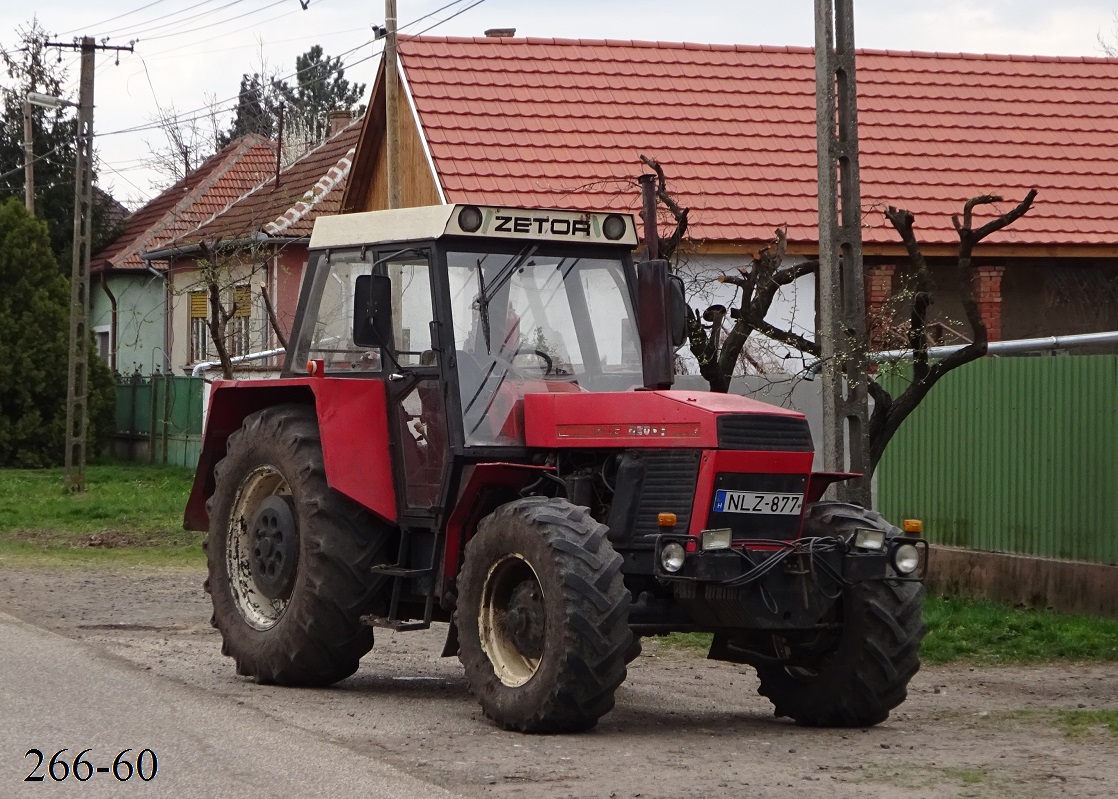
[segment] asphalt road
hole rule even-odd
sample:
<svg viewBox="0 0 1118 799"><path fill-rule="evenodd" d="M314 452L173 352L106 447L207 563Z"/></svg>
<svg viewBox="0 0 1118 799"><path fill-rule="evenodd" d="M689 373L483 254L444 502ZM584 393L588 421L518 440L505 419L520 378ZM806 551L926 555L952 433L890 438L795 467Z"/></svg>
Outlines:
<svg viewBox="0 0 1118 799"><path fill-rule="evenodd" d="M360 796L372 799L435 799L456 795L316 733L287 724L254 708L151 673L88 644L51 633L0 612L0 798L66 795L73 797L139 797L289 799ZM125 758L134 764L140 750L149 749L159 758L156 775L145 783L135 774L124 784L110 770L119 752L131 747ZM82 783L72 774L57 783L47 772L48 760L63 747L69 750L61 756L71 766L81 750L93 748L83 759L109 773L95 771ZM27 782L39 757L24 755L30 749L42 750L45 760L33 776L45 776L42 782ZM152 760L144 754L143 775L151 776ZM121 763L118 770L123 777L128 769Z"/></svg>

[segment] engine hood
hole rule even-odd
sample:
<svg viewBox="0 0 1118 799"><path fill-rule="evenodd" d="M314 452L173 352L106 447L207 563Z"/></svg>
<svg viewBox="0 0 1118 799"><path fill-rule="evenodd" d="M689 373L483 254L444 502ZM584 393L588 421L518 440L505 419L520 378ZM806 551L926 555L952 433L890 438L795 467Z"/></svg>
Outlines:
<svg viewBox="0 0 1118 799"><path fill-rule="evenodd" d="M529 394L523 397L526 445L533 447L637 447L660 448L669 447L714 448L718 446L718 417L730 414L803 419L803 414L736 395L688 391L631 391L611 393L575 393Z"/></svg>

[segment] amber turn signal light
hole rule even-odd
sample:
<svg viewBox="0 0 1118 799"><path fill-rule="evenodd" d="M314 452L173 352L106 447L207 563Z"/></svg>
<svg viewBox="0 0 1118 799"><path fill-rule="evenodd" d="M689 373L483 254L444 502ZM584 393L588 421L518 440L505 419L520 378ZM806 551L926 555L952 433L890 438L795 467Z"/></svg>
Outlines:
<svg viewBox="0 0 1118 799"><path fill-rule="evenodd" d="M923 530L923 525L922 520L916 519L905 519L903 522L903 529L905 533L922 534Z"/></svg>
<svg viewBox="0 0 1118 799"><path fill-rule="evenodd" d="M658 514L658 525L663 528L665 527L670 528L675 526L677 522L677 516L675 513L665 512Z"/></svg>

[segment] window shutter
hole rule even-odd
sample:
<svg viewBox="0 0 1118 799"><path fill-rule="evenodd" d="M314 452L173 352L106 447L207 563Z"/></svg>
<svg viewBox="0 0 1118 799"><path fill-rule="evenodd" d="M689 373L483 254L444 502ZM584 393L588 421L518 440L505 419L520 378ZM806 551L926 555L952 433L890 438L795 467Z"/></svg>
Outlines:
<svg viewBox="0 0 1118 799"><path fill-rule="evenodd" d="M192 319L197 318L204 319L208 317L208 294L204 291L190 292L190 315Z"/></svg>
<svg viewBox="0 0 1118 799"><path fill-rule="evenodd" d="M235 308L234 317L241 318L248 318L251 314L251 290L249 286L245 285L243 286L238 286L234 288L234 296Z"/></svg>

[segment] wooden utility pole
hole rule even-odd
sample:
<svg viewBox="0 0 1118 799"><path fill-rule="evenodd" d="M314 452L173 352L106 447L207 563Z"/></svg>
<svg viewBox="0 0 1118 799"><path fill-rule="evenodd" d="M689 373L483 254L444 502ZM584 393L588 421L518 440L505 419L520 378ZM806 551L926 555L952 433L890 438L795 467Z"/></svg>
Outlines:
<svg viewBox="0 0 1118 799"><path fill-rule="evenodd" d="M817 340L821 345L823 365L823 406L824 468L829 471L853 471L868 476L837 484L838 499L871 507L868 456L868 376L866 368L866 325L862 250L853 10L853 0L815 0L815 37L819 221L819 270L817 312Z"/></svg>
<svg viewBox="0 0 1118 799"><path fill-rule="evenodd" d="M93 133L95 58L97 50L132 51L132 47L97 45L92 37L87 36L74 43L45 42L45 46L81 50L81 55L75 171L75 190L68 374L67 383L67 409L64 445L65 480L68 488L76 493L85 489L85 469L88 420L88 362L90 343L88 322L89 266L91 253Z"/></svg>
<svg viewBox="0 0 1118 799"><path fill-rule="evenodd" d="M386 103L385 112L386 128L387 204L390 209L402 207L399 168L398 84L397 31L397 0L385 0L385 14L386 42L384 50L385 64L385 93Z"/></svg>
<svg viewBox="0 0 1118 799"><path fill-rule="evenodd" d="M35 211L34 190L34 168L33 145L32 109L30 101L25 94L23 101L24 160L25 182L25 207L30 215L34 215Z"/></svg>

